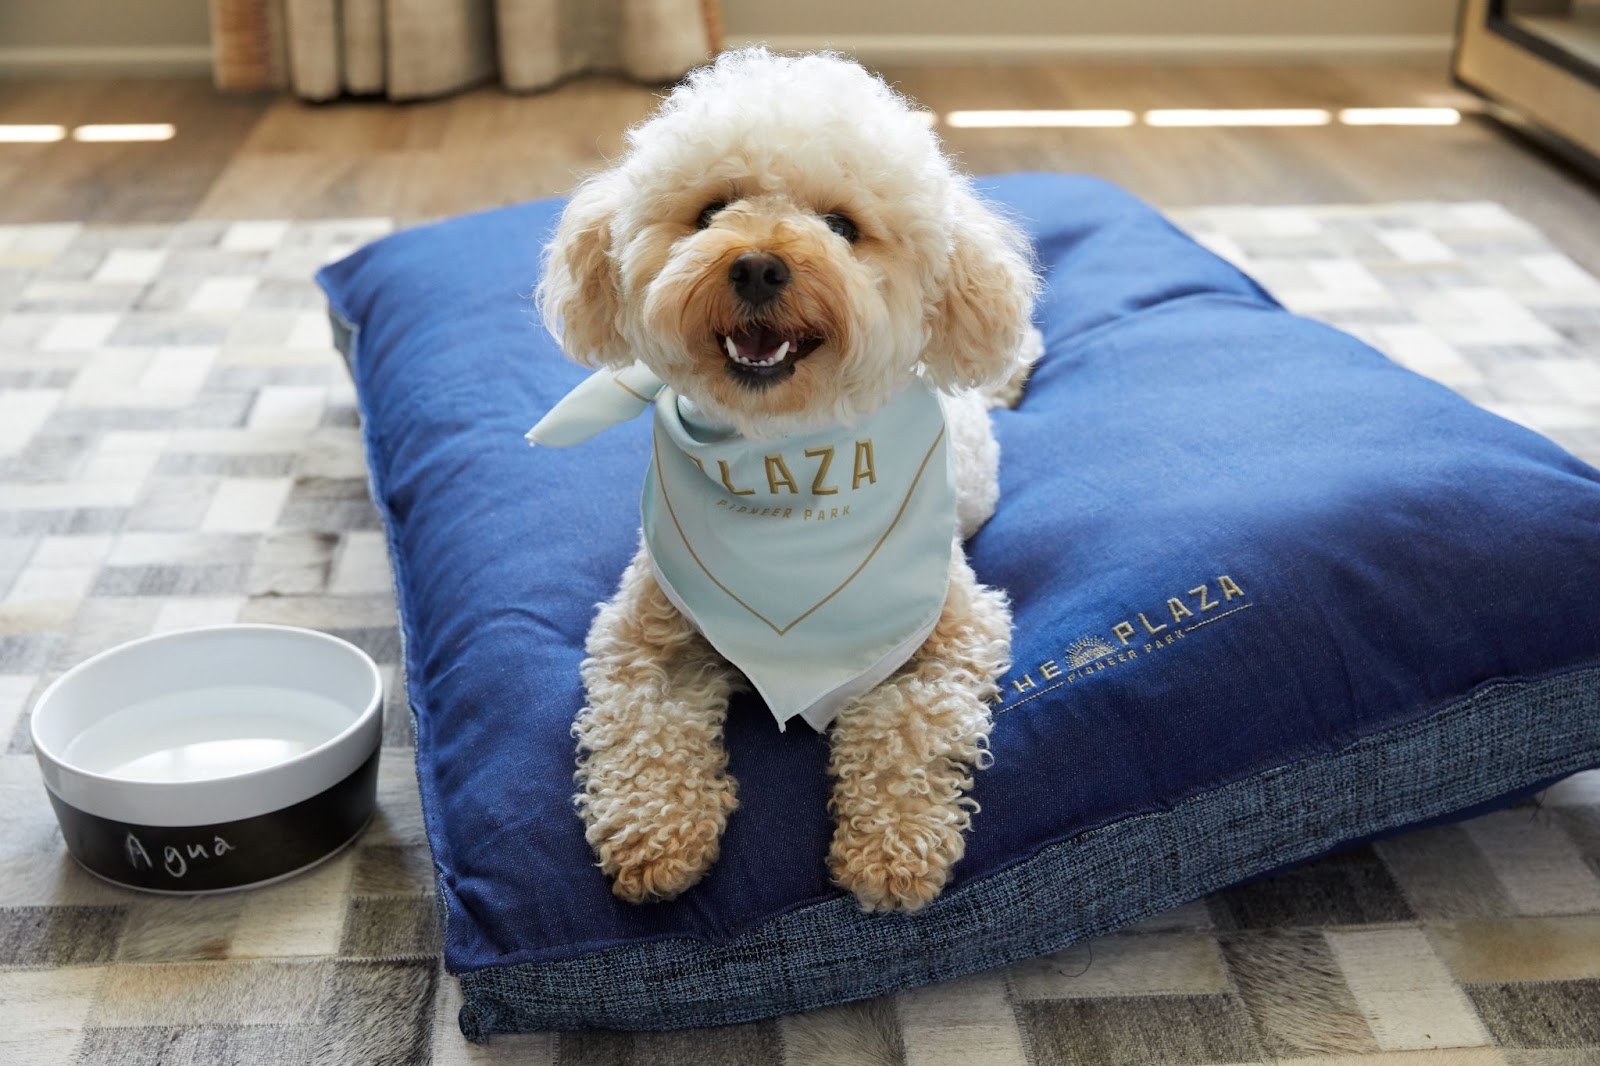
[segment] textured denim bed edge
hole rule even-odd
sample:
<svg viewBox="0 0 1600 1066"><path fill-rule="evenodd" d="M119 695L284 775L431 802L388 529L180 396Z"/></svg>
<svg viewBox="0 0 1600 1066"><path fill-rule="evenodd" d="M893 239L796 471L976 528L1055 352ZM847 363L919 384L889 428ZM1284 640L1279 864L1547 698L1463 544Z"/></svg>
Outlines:
<svg viewBox="0 0 1600 1066"><path fill-rule="evenodd" d="M725 945L676 940L627 946L553 962L487 968L462 975L461 1031L480 1043L495 1033L599 1027L650 1031L743 1022L899 991L1059 950L1259 874L1325 853L1343 844L1424 822L1600 763L1600 667L1588 666L1535 681L1490 683L1425 719L1370 736L1338 752L1283 766L1192 798L1173 809L1131 817L1045 849L1029 859L941 898L916 915L867 915L847 896L787 914ZM1352 782L1384 780L1382 790L1350 788Z"/></svg>

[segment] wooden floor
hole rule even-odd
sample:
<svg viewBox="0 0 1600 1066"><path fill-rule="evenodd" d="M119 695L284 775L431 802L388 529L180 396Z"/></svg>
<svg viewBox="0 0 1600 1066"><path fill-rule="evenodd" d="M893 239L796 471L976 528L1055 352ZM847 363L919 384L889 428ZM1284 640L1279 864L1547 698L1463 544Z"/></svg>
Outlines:
<svg viewBox="0 0 1600 1066"><path fill-rule="evenodd" d="M623 129L649 112L656 91L598 77L574 82L548 93L517 98L488 87L438 102L406 105L360 102L315 106L276 96L219 96L202 80L0 82L0 124L170 122L178 128L173 141L147 144L0 144L0 222L60 220L139 222L201 217L242 218L380 215L418 219L563 192L584 172L619 151ZM901 89L934 110L1059 108L1453 106L1474 112L1458 127L1274 128L983 130L940 128L948 144L976 174L1027 168L1080 171L1110 178L1165 207L1228 203L1308 203L1484 199L1497 201L1539 226L1590 270L1600 274L1600 197L1596 188L1479 116L1475 99L1451 86L1441 64L1326 65L1072 64L1026 66L921 66L884 70Z"/></svg>

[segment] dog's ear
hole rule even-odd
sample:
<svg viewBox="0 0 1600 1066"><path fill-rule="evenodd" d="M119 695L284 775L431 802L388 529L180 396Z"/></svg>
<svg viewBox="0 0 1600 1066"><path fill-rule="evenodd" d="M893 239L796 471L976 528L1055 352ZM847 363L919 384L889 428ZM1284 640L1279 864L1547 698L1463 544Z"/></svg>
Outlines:
<svg viewBox="0 0 1600 1066"><path fill-rule="evenodd" d="M537 291L537 300L545 326L559 341L568 357L585 366L626 367L633 362L617 325L620 303L620 277L612 251L614 216L625 195L627 180L614 171L597 175L584 182L572 196L545 251L543 276Z"/></svg>
<svg viewBox="0 0 1600 1066"><path fill-rule="evenodd" d="M1028 240L1018 228L984 205L963 183L955 191L951 255L944 287L933 312L923 360L930 382L943 391L1003 383L1020 363L1038 287Z"/></svg>

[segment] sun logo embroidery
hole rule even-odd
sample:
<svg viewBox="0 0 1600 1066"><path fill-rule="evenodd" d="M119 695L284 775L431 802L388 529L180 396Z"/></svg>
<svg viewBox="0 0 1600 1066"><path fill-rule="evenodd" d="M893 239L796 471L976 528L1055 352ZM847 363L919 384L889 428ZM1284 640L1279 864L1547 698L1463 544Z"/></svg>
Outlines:
<svg viewBox="0 0 1600 1066"><path fill-rule="evenodd" d="M1098 636L1089 635L1080 638L1066 648L1065 663L1070 670L1080 668L1108 655L1114 655L1117 648Z"/></svg>

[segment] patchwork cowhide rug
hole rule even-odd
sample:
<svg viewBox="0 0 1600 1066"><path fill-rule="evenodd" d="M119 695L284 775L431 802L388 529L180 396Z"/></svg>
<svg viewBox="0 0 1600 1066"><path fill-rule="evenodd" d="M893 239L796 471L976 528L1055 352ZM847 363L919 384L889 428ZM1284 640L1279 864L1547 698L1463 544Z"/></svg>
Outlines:
<svg viewBox="0 0 1600 1066"><path fill-rule="evenodd" d="M662 1034L590 1033L499 1038L488 1049L466 1045L455 1026L456 984L439 967L428 852L418 807L392 597L378 518L369 504L352 392L330 341L313 269L389 228L380 220L0 227L0 865L0 1063L101 1066L518 1062L567 1066L1002 1066L1296 1063L1305 1066L1576 1066L1600 1063L1600 773L1572 778L1530 805L1368 846L1179 908L1115 935L1007 969L890 998L730 1029ZM390 683L379 817L355 847L310 874L270 888L197 900L140 895L97 882L67 859L29 748L27 707L64 668L115 643L157 631L234 620L299 624L340 634L371 651ZM1600 461L1600 284L1494 203L1189 210L1179 220L1274 291L1289 306L1347 329L1484 406L1546 433L1591 462Z"/></svg>

